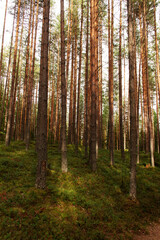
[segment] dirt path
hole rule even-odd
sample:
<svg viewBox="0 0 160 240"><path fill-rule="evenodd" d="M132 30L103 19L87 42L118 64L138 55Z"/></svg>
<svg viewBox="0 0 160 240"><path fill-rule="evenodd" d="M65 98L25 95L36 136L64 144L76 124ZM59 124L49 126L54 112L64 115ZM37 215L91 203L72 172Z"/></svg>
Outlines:
<svg viewBox="0 0 160 240"><path fill-rule="evenodd" d="M160 221L159 223L153 224L147 228L147 230L148 234L142 233L139 234L141 235L137 235L132 239L135 240L160 240Z"/></svg>

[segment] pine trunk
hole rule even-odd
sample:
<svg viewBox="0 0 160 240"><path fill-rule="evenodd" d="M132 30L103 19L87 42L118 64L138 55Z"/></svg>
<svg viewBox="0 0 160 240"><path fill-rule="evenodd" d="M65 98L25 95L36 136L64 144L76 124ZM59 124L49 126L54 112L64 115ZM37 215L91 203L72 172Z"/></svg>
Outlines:
<svg viewBox="0 0 160 240"><path fill-rule="evenodd" d="M80 135L80 95L81 79L81 74L82 52L82 44L83 28L83 0L82 0L81 7L81 26L80 41L80 46L79 61L79 67L78 82L78 91L77 106L77 129L75 142L76 144L75 149L77 154L78 152L79 139Z"/></svg>
<svg viewBox="0 0 160 240"><path fill-rule="evenodd" d="M65 70L65 41L64 24L64 0L61 0L61 94L62 98L61 102L62 110L61 127L61 168L62 172L66 172L68 171L67 162L67 155L66 138L66 87Z"/></svg>
<svg viewBox="0 0 160 240"><path fill-rule="evenodd" d="M26 58L25 75L24 83L23 94L23 101L22 114L22 118L21 135L21 139L24 140L25 140L25 136L26 122L26 118L27 102L27 96L28 86L29 70L29 63L30 47L30 43L31 29L32 23L31 25L32 17L32 0L30 2L30 11L29 22L28 37L27 41Z"/></svg>
<svg viewBox="0 0 160 240"><path fill-rule="evenodd" d="M92 171L96 171L97 166L96 165L96 76L95 61L96 63L95 54L95 46L96 40L95 38L96 34L95 30L96 31L94 24L95 20L95 8L96 0L91 0L91 31L90 35L91 39L91 77L91 110L90 129L90 162Z"/></svg>
<svg viewBox="0 0 160 240"><path fill-rule="evenodd" d="M128 35L129 41L129 84L130 104L130 164L131 168L130 175L130 196L134 201L136 198L136 171L137 151L137 145L136 147L137 139L137 132L135 131L136 127L136 108L135 93L136 91L134 82L135 76L135 61L134 56L135 58L134 47L134 39L133 20L133 15L132 17L133 10L132 1L130 0L127 1L128 5L128 31L129 37Z"/></svg>
<svg viewBox="0 0 160 240"><path fill-rule="evenodd" d="M2 84L1 80L2 78L2 70L3 60L3 56L4 42L5 30L6 22L7 10L8 4L8 0L6 0L5 12L4 19L3 29L2 38L1 50L0 65L0 98L1 100L1 96L2 92L1 94Z"/></svg>
<svg viewBox="0 0 160 240"><path fill-rule="evenodd" d="M124 147L123 132L123 128L122 111L122 63L121 58L122 52L121 48L122 40L121 41L122 37L122 0L120 0L120 23L119 40L119 121L120 137L120 141L121 157L123 161L124 159Z"/></svg>
<svg viewBox="0 0 160 240"><path fill-rule="evenodd" d="M69 113L69 121L68 136L68 142L69 144L73 144L73 78L74 62L74 42L72 39L72 56L71 71L71 76L70 91L70 98Z"/></svg>
<svg viewBox="0 0 160 240"><path fill-rule="evenodd" d="M33 85L34 83L34 72L35 62L36 46L37 34L38 22L39 4L39 0L37 0L36 18L35 27L34 45L33 54L33 58L32 55L33 42L34 24L34 16L35 4L35 0L34 0L33 7L33 13L32 28L31 49L30 58L30 62L29 79L29 87L28 92L27 105L26 122L26 147L27 151L29 149L30 133L31 114L32 102Z"/></svg>
<svg viewBox="0 0 160 240"><path fill-rule="evenodd" d="M46 186L46 177L47 155L47 106L48 84L48 53L49 31L49 18L50 0L44 0L43 11L43 20L42 31L41 52L40 72L39 89L39 97L38 108L37 129L37 148L38 164L37 169L36 184L36 188L39 188L44 189Z"/></svg>
<svg viewBox="0 0 160 240"><path fill-rule="evenodd" d="M73 98L73 129L72 127L73 131L73 142L75 145L76 137L76 107L77 91L77 14L75 17L75 55L74 70L74 83Z"/></svg>
<svg viewBox="0 0 160 240"><path fill-rule="evenodd" d="M114 165L114 138L113 121L113 10L114 12L113 5L113 0L112 0L112 4L111 9L112 7L111 16L111 27L110 29L110 25L108 22L109 26L109 29L111 38L109 42L110 44L110 48L109 46L110 51L109 56L109 75L109 147L110 161L111 165ZM110 10L109 13L110 15Z"/></svg>
<svg viewBox="0 0 160 240"><path fill-rule="evenodd" d="M7 127L6 138L5 140L6 146L9 146L11 138L12 126L13 111L14 95L15 82L16 72L16 63L17 57L18 41L19 28L20 18L20 10L21 0L18 1L18 6L17 21L16 32L16 36L14 50L13 68L12 71L12 78L11 91L10 98L9 109L8 118Z"/></svg>
<svg viewBox="0 0 160 240"><path fill-rule="evenodd" d="M85 153L85 158L89 157L88 156L88 132L89 128L88 123L88 52L89 48L88 43L89 41L88 37L89 39L89 0L87 0L87 28L86 45L86 56L85 73L85 108L84 125L84 137Z"/></svg>

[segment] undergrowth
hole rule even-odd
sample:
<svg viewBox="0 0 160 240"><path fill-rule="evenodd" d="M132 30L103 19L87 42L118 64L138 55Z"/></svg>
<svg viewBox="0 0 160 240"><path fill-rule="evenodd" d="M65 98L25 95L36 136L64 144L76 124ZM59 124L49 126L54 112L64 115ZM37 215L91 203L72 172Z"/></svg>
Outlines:
<svg viewBox="0 0 160 240"><path fill-rule="evenodd" d="M121 162L120 152L115 151L115 166L111 167L109 161L109 156L106 150L99 150L98 169L96 173L92 173L84 156L83 149L79 149L78 157L74 154L74 146L68 145L68 162L69 170L67 174L62 174L60 168L61 157L57 145L49 145L48 150L47 190L39 190L34 187L35 181L37 160L34 143L32 143L29 151L25 151L25 146L23 142L13 142L10 147L6 147L2 142L0 145L0 239L19 240L49 240L120 240L131 239L134 233L145 228L150 221L157 221L160 216L160 207L159 203L160 195L160 156L155 153L156 163L156 168L145 168L149 158L143 153L140 154L140 163L137 167L137 202L131 201L128 194L129 190L129 155L127 151L125 162Z"/></svg>

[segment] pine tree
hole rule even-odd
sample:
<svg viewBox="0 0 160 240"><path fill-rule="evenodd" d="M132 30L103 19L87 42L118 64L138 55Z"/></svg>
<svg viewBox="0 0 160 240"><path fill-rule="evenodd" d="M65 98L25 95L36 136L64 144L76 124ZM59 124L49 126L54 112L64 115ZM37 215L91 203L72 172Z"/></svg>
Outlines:
<svg viewBox="0 0 160 240"><path fill-rule="evenodd" d="M65 70L65 41L64 24L64 0L61 0L61 92L62 100L61 98L62 104L62 110L61 127L61 166L62 172L66 172L68 171L67 162L67 155L66 138L66 87Z"/></svg>
<svg viewBox="0 0 160 240"><path fill-rule="evenodd" d="M36 141L38 161L37 169L36 184L36 188L39 188L44 189L46 186L46 178L47 156L47 105L48 83L48 53L49 31L49 16L50 4L50 0L44 0L43 7L43 20L42 31L41 52L40 74L39 87L39 96L38 109L37 130L37 137Z"/></svg>

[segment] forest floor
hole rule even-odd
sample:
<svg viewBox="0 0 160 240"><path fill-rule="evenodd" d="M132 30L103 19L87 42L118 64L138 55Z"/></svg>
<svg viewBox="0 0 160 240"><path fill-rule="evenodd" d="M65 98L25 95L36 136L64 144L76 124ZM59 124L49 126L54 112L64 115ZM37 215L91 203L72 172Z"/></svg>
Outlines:
<svg viewBox="0 0 160 240"><path fill-rule="evenodd" d="M160 238L160 222L158 223L153 223L155 224L151 223L150 225L147 229L147 232L142 232L144 233L140 232L140 233L135 235L133 239L134 240L159 240Z"/></svg>
<svg viewBox="0 0 160 240"><path fill-rule="evenodd" d="M108 150L99 150L99 157L97 161L97 173L92 173L84 156L84 152L83 148L79 148L78 156L75 155L74 146L68 145L68 173L62 174L60 169L61 163L61 157L57 145L51 144L48 147L47 189L43 190L35 189L35 182L37 159L34 142L32 142L29 152L25 150L25 144L22 142L13 142L9 147L5 147L4 143L0 143L0 240L7 240L84 240L124 240L133 239L136 234L147 232L150 223L157 222L160 218L160 156L155 153L156 168L146 167L149 162L149 157L143 153L140 153L140 163L137 167L137 201L133 202L129 197L129 153L125 152L126 158L125 162L121 161L120 152L115 151L115 163L114 168L110 166Z"/></svg>

